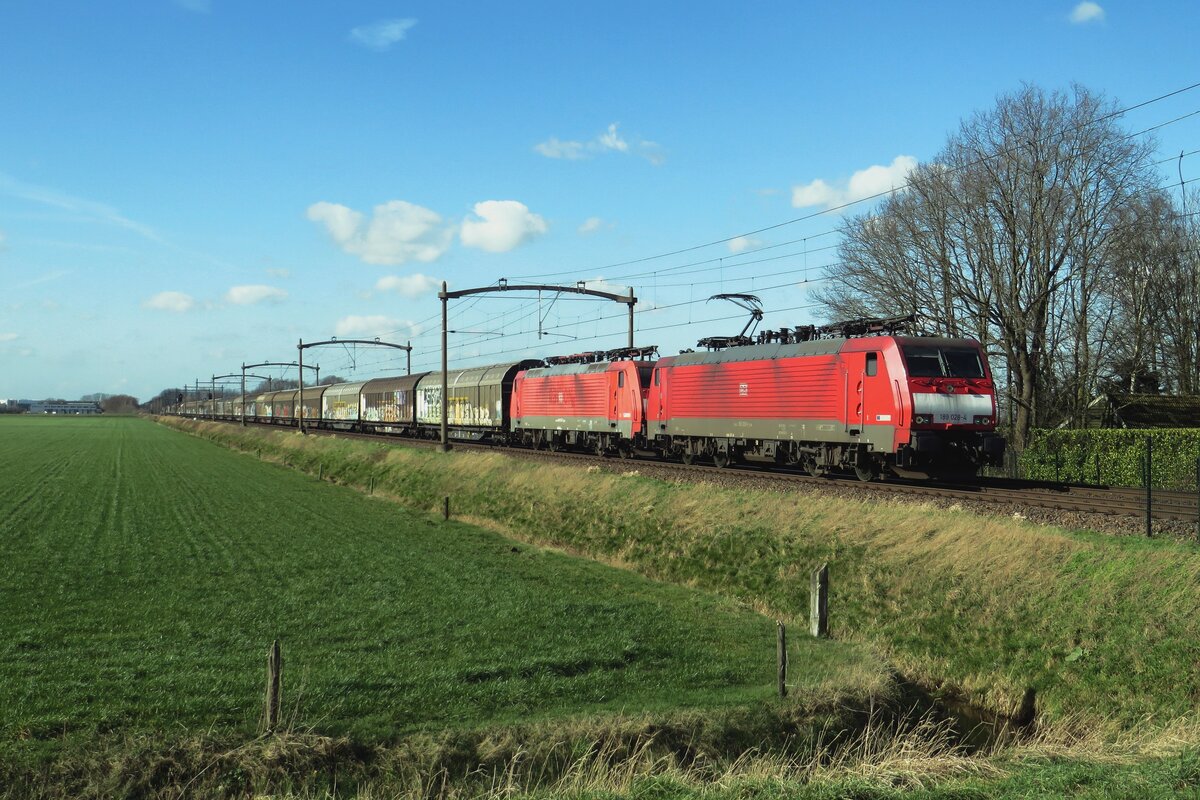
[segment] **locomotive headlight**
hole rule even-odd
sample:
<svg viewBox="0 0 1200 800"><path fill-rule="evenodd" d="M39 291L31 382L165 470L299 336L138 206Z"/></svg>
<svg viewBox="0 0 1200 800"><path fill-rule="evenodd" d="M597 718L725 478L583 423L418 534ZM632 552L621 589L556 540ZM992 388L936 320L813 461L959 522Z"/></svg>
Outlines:
<svg viewBox="0 0 1200 800"><path fill-rule="evenodd" d="M974 416L974 425L989 425L993 424L992 418L988 416Z"/></svg>

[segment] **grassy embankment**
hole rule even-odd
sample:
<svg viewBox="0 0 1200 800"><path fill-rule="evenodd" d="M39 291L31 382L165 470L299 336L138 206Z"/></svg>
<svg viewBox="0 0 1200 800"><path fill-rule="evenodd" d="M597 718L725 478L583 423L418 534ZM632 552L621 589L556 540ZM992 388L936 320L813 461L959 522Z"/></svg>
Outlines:
<svg viewBox="0 0 1200 800"><path fill-rule="evenodd" d="M713 590L784 619L805 620L809 570L825 561L831 568L831 631L837 640L866 642L884 649L901 672L927 686L944 688L997 713L1016 713L1029 687L1036 690L1039 719L1121 727L1170 721L1193 712L1200 690L1194 671L1200 657L1200 551L1191 543L1063 530L1007 518L983 517L919 504L851 501L812 494L720 489L705 485L673 484L629 474L592 474L578 469L516 462L499 452L442 455L428 450L185 422L181 427L344 484L367 485L414 509L436 513L444 495L452 496L456 515L502 531L510 537L571 550L669 582Z"/></svg>
<svg viewBox="0 0 1200 800"><path fill-rule="evenodd" d="M775 700L775 623L727 597L647 580L638 574L515 542L462 521L448 522L250 458L138 419L0 420L0 598L0 797L172 794L185 786L211 793L293 785L305 792L336 781L410 787L472 768L480 773L457 786L491 785L490 769L508 770L510 780L549 781L582 759L620 765L665 758L718 759L756 745L785 743L810 754L862 722L852 710L889 688L882 663L863 647L792 637L792 698ZM284 642L287 737L258 739L265 649L274 637ZM363 450L363 468L333 441L304 452L321 453L364 478L383 451Z"/></svg>
<svg viewBox="0 0 1200 800"><path fill-rule="evenodd" d="M1200 737L1194 713L1200 685L1195 669L1200 660L1200 555L1190 543L1114 537L1038 526L1020 520L977 516L906 503L864 503L804 494L728 490L643 479L635 474L591 474L575 469L517 463L500 453L443 455L429 451L219 426L184 424L187 430L342 483L368 485L413 509L434 512L450 494L457 514L517 539L555 546L628 568L656 579L711 590L784 618L804 620L809 569L826 560L832 565L832 633L838 640L865 643L886 654L900 672L927 687L1005 715L1016 713L1030 688L1035 689L1039 729L1050 738L1083 736L1090 744L1074 756L1085 761L1021 772L1014 780L1058 781L1068 774L1118 782L1145 772L1195 784L1194 748ZM1176 762L1137 762L1131 767L1097 767L1093 762L1133 753L1162 754L1162 750L1189 753Z"/></svg>

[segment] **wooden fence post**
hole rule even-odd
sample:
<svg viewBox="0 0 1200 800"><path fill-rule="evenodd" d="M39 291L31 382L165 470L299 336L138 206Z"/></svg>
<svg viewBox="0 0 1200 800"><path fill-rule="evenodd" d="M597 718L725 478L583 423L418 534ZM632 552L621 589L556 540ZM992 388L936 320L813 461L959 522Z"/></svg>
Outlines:
<svg viewBox="0 0 1200 800"><path fill-rule="evenodd" d="M827 562L811 574L810 589L810 631L812 636L820 638L828 638L828 588L829 580Z"/></svg>
<svg viewBox="0 0 1200 800"><path fill-rule="evenodd" d="M1148 434L1145 438L1145 461L1144 465L1145 487L1145 534L1148 538L1153 536L1152 517L1152 504L1153 458L1152 437Z"/></svg>
<svg viewBox="0 0 1200 800"><path fill-rule="evenodd" d="M369 480L369 495L373 495L375 480L374 476L372 475Z"/></svg>
<svg viewBox="0 0 1200 800"><path fill-rule="evenodd" d="M323 464L322 462L319 466L318 476L318 480L321 481L323 480Z"/></svg>
<svg viewBox="0 0 1200 800"><path fill-rule="evenodd" d="M267 681L265 707L266 730L271 733L277 728L279 720L282 662L280 641L276 639L269 650L267 660Z"/></svg>
<svg viewBox="0 0 1200 800"><path fill-rule="evenodd" d="M778 693L780 698L787 697L787 670L788 660L786 646L786 630L783 621L777 621L777 658L778 680Z"/></svg>
<svg viewBox="0 0 1200 800"><path fill-rule="evenodd" d="M448 521L450 517L450 496L444 497L443 514L444 520Z"/></svg>

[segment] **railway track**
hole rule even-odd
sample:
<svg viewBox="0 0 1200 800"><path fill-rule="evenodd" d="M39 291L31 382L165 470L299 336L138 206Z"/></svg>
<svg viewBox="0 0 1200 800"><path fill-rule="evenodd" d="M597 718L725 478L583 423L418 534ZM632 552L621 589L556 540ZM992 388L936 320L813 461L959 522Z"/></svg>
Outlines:
<svg viewBox="0 0 1200 800"><path fill-rule="evenodd" d="M784 469L767 470L750 465L734 465L721 469L709 465L695 464L691 465L651 459L622 459L601 457L594 454L561 450L556 452L500 447L495 445L454 441L453 448L460 450L500 451L522 458L614 467L620 465L654 475L697 481L722 476L736 481L740 476L759 484L773 484L781 488L791 485L801 485L811 488L834 486L887 494L976 503L1011 508L1034 508L1077 513L1143 518L1146 512L1146 490L1138 488L1098 486L996 478L982 478L969 482L918 481L899 479L863 482L852 476L814 477L805 473ZM1153 490L1151 506L1151 520L1196 524L1200 516L1197 492ZM377 440L381 439L411 446L438 448L439 442L323 429L307 429L305 433ZM258 427L277 428L281 426L264 423L246 423Z"/></svg>

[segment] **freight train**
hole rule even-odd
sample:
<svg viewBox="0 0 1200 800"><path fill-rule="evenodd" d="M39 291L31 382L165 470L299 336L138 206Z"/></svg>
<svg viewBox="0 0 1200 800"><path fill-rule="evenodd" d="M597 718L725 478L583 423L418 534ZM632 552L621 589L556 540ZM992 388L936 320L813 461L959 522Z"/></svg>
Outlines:
<svg viewBox="0 0 1200 800"><path fill-rule="evenodd" d="M763 332L755 339L702 340L713 349L657 358L655 348L631 348L538 360L525 360L450 371L445 392L440 371L181 404L180 414L292 425L302 416L306 427L439 439L444 396L450 438L538 448L588 450L602 455L645 456L726 466L742 463L799 467L814 475L851 471L864 481L889 475L918 476L973 475L981 466L1001 464L1006 441L998 435L995 387L986 358L976 340L895 334L895 320L858 320L838 325Z"/></svg>

